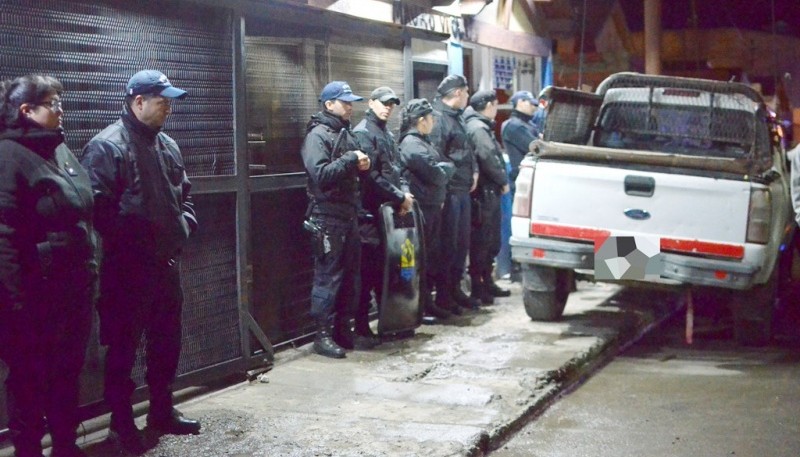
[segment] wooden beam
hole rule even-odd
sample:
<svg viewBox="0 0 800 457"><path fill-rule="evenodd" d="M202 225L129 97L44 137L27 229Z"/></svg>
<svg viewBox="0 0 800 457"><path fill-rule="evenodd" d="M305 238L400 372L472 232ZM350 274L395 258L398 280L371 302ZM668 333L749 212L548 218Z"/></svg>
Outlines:
<svg viewBox="0 0 800 457"><path fill-rule="evenodd" d="M504 30L508 30L510 25L510 21L513 9L514 0L505 0L503 7L503 13L502 22Z"/></svg>
<svg viewBox="0 0 800 457"><path fill-rule="evenodd" d="M544 15L537 8L533 2L537 0L520 0L520 4L524 12L536 35L547 36L548 32L547 23L544 19Z"/></svg>
<svg viewBox="0 0 800 457"><path fill-rule="evenodd" d="M510 31L491 23L476 20L471 22L469 34L471 41L487 46L509 51L536 56L549 56L552 44L550 39L519 32Z"/></svg>

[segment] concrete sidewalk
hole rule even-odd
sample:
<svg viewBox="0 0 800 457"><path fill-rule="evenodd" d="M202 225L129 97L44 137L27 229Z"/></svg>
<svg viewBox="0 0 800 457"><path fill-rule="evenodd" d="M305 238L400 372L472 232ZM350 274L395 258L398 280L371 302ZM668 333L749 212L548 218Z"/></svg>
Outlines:
<svg viewBox="0 0 800 457"><path fill-rule="evenodd" d="M351 351L344 360L334 360L312 353L310 344L277 354L275 368L265 375L264 381L242 384L196 398L179 406L186 415L203 421L202 435L185 437L165 436L146 456L184 457L343 456L480 456L500 446L515 431L546 408L550 402L678 307L674 294L624 290L614 286L579 282L579 290L570 297L563 320L556 323L532 322L525 313L519 285L504 282L500 285L512 288L512 297L497 300L497 304L452 320L448 325L421 326L412 338L384 343L372 351ZM108 455L102 443L89 444L88 450L91 456Z"/></svg>

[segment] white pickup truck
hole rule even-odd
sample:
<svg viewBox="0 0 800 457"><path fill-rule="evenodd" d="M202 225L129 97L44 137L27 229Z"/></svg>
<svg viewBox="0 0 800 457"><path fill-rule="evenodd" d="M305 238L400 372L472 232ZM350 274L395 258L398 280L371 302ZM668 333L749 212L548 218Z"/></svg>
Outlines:
<svg viewBox="0 0 800 457"><path fill-rule="evenodd" d="M594 94L549 87L545 94L550 99L543 137L531 144L531 151L521 164L513 206L511 246L513 259L522 264L523 296L527 315L536 320L559 320L574 284L575 273L594 275L596 249L606 238L620 236L647 237L658 241L662 269L650 282L680 286L708 286L736 291L730 294L736 339L745 344L763 344L771 338L771 324L783 266L791 263L791 241L795 228L790 197L788 163L760 94L744 84L619 72L606 79Z"/></svg>

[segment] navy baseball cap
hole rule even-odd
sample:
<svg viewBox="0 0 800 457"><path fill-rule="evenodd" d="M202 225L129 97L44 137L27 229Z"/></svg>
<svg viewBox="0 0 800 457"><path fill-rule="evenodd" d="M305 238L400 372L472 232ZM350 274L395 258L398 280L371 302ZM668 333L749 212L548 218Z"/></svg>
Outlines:
<svg viewBox="0 0 800 457"><path fill-rule="evenodd" d="M144 70L137 73L131 77L127 85L126 94L132 96L148 94L158 95L169 98L178 99L184 98L187 94L187 92L172 85L166 75L156 70Z"/></svg>
<svg viewBox="0 0 800 457"><path fill-rule="evenodd" d="M537 100L531 92L527 91L518 91L511 97L510 102L515 107L517 103L522 100L527 100L533 103L537 103Z"/></svg>
<svg viewBox="0 0 800 457"><path fill-rule="evenodd" d="M334 81L327 84L323 89L320 96L320 102L323 103L330 100L341 100L347 102L362 101L363 97L353 94L352 90L347 82L341 81Z"/></svg>

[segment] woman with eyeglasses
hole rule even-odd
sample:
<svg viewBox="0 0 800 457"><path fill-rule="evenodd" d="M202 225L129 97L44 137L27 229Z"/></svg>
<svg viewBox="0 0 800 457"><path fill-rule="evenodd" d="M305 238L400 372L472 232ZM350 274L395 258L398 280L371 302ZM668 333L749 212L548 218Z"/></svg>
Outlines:
<svg viewBox="0 0 800 457"><path fill-rule="evenodd" d="M64 143L61 98L63 86L57 79L48 76L28 75L0 83L0 357L10 369L6 381L10 435L18 457L39 457L43 456L41 441L47 431L52 435L52 457L72 457L85 455L76 444L78 424L79 380L91 325L92 307L97 279L96 243L92 220L93 197L88 176Z"/></svg>

